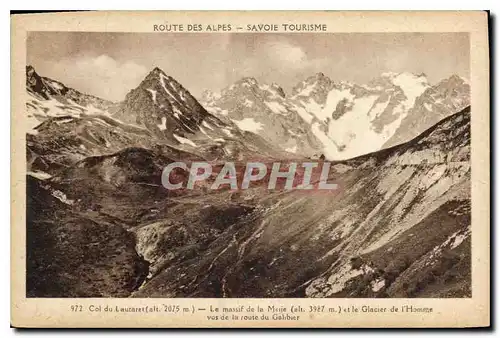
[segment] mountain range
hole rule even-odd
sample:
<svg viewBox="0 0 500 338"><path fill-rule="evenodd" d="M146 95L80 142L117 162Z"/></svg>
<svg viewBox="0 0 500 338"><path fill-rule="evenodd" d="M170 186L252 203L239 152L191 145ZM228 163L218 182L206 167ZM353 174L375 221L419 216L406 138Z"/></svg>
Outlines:
<svg viewBox="0 0 500 338"><path fill-rule="evenodd" d="M295 85L290 96L277 84L259 84L255 78L244 78L218 93L205 92L200 100L162 70L156 67L121 102L112 102L79 92L58 81L38 75L32 66L26 68L27 150L27 297L471 297L470 242L470 89L466 81L456 75L431 86L424 74L386 73L364 85L333 81L320 72ZM332 164L329 179L339 183L340 189L332 191L270 191L260 184L242 191L201 189L169 191L160 184L163 167L177 161L243 162L303 160L326 157Z"/></svg>
<svg viewBox="0 0 500 338"><path fill-rule="evenodd" d="M408 141L444 118L470 105L470 88L465 80L455 75L441 81L435 85L430 85L425 74L397 73L385 73L364 85L333 81L322 73L318 73L301 82L294 87L290 96L286 96L282 88L275 84L259 84L254 78L245 78L224 89L219 93L205 92L201 101L214 115L234 121L241 129L255 132L271 143L293 153L309 156L322 153L330 160L347 159Z"/></svg>

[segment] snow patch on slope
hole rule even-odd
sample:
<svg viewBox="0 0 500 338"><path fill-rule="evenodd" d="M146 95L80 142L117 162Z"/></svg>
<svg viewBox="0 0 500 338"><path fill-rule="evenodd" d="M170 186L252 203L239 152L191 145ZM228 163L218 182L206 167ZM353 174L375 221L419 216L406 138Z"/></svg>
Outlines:
<svg viewBox="0 0 500 338"><path fill-rule="evenodd" d="M349 87L341 90L337 89L334 89L328 93L328 94L324 108L316 114L317 118L322 121L326 119L327 117L331 117L332 113L336 110L338 103L343 100L346 100L351 103L355 95L351 94Z"/></svg>
<svg viewBox="0 0 500 338"><path fill-rule="evenodd" d="M277 114L283 114L287 113L287 109L282 105L277 102L273 101L265 101L266 106L274 113Z"/></svg>
<svg viewBox="0 0 500 338"><path fill-rule="evenodd" d="M242 130L257 133L258 131L263 129L263 124L259 122L255 121L255 119L253 118L245 118L242 120L236 120L232 119L233 122Z"/></svg>
<svg viewBox="0 0 500 338"><path fill-rule="evenodd" d="M155 90L151 89L147 89L151 94L153 102L156 104L157 103L156 99L157 93Z"/></svg>
<svg viewBox="0 0 500 338"><path fill-rule="evenodd" d="M401 88L407 98L406 104L405 105L407 109L411 108L415 103L416 98L422 94L429 86L426 77L422 75L418 76L407 72L404 72L399 74L390 76L393 83Z"/></svg>
<svg viewBox="0 0 500 338"><path fill-rule="evenodd" d="M179 142L182 144L187 144L193 147L197 147L197 145L192 141L186 138L179 136L175 134L173 134L174 138Z"/></svg>
<svg viewBox="0 0 500 338"><path fill-rule="evenodd" d="M373 149L378 149L384 144L385 140L380 138L380 134L374 131L370 121L367 117L368 112L377 98L377 96L367 96L355 100L351 111L341 116L338 120L330 120L327 137L335 143L339 147L331 148L330 142L323 142L324 138L320 139L328 150L326 153L331 154L330 159L342 159L351 158L366 153L368 144ZM339 148L344 149L343 151L339 151Z"/></svg>
<svg viewBox="0 0 500 338"><path fill-rule="evenodd" d="M68 205L72 205L74 202L74 200L68 199L66 195L62 191L58 190L53 190L51 195L58 199L62 202Z"/></svg>
<svg viewBox="0 0 500 338"><path fill-rule="evenodd" d="M373 272L373 269L369 266L365 264L358 269L353 269L349 263L347 263L340 268L336 274L332 274L325 282L325 278L320 278L315 280L307 287L306 292L306 296L317 296L318 292L321 292L315 287L325 283L329 284L329 289L320 296L323 297L327 297L343 290L346 286L349 281L356 277Z"/></svg>
<svg viewBox="0 0 500 338"><path fill-rule="evenodd" d="M161 122L161 123L157 125L160 130L162 130L162 131L167 129L166 123L167 121L166 117L162 117Z"/></svg>

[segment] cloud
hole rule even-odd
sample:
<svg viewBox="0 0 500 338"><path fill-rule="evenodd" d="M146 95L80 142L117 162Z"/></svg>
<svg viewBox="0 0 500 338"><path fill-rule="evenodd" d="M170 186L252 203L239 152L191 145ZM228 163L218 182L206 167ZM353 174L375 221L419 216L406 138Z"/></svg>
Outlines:
<svg viewBox="0 0 500 338"><path fill-rule="evenodd" d="M148 70L143 66L131 61L120 62L106 55L102 55L92 58L82 58L75 61L74 76L89 83L85 85L93 90L92 91L112 100L122 100L127 92L131 89L137 86L146 74Z"/></svg>
<svg viewBox="0 0 500 338"><path fill-rule="evenodd" d="M94 57L85 57L69 58L57 61L52 61L48 64L44 64L42 75L51 77L60 81L71 87L83 92L114 101L122 101L128 91L138 86L148 72L147 68L139 64L132 61L127 61L121 62L107 55L101 55Z"/></svg>
<svg viewBox="0 0 500 338"><path fill-rule="evenodd" d="M268 56L271 60L278 64L285 64L288 66L296 68L302 68L307 65L309 61L306 54L302 48L298 46L291 44L286 41L271 41L267 43L266 49Z"/></svg>
<svg viewBox="0 0 500 338"><path fill-rule="evenodd" d="M265 43L265 54L267 55L267 59L271 62L274 69L287 69L293 72L301 72L299 73L318 71L328 64L328 58L315 58L307 54L303 47L297 45L285 40L276 40L274 41L269 41Z"/></svg>

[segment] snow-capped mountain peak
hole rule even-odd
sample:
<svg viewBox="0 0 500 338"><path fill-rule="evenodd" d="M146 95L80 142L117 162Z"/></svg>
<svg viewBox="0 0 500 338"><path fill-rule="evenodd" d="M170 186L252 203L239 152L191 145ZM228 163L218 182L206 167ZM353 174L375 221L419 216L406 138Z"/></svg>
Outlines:
<svg viewBox="0 0 500 338"><path fill-rule="evenodd" d="M457 75L453 75L432 86L428 86L421 95L416 98L414 103L409 110L404 120L402 120L399 127L384 145L384 147L392 146L409 140L415 137L423 131L453 113L461 110L470 105L470 87L464 79Z"/></svg>
<svg viewBox="0 0 500 338"><path fill-rule="evenodd" d="M246 87L249 87L258 86L258 81L253 77L245 77L236 83L236 85L240 84Z"/></svg>
<svg viewBox="0 0 500 338"><path fill-rule="evenodd" d="M40 76L32 66L26 66L26 106L28 121L26 125L28 133L36 133L35 127L44 121L52 117L79 117L85 115L107 115L115 108L116 104L112 102L79 91L69 87L62 83L47 77Z"/></svg>
<svg viewBox="0 0 500 338"><path fill-rule="evenodd" d="M211 91L212 90L204 90L201 95L200 100L202 102L211 102L220 98L220 93Z"/></svg>
<svg viewBox="0 0 500 338"><path fill-rule="evenodd" d="M267 84L258 82L255 78L245 77L224 89L218 95L207 91L203 96L203 104L207 110L225 121L233 123L243 130L252 132L261 136L269 142L288 152L300 154L312 154L320 145L319 141L313 136L309 127L299 115L291 101L287 97L282 87L275 83Z"/></svg>
<svg viewBox="0 0 500 338"><path fill-rule="evenodd" d="M279 84L273 82L270 87L272 91L273 91L277 94L283 98L285 98L286 95L285 92L282 87L278 85Z"/></svg>
<svg viewBox="0 0 500 338"><path fill-rule="evenodd" d="M208 114L206 111L190 93L178 82L159 68L155 67L144 79L138 86L127 94L118 111L116 117L122 120L135 124L142 125L151 130L168 134L176 132L181 135L185 133L195 133L203 120Z"/></svg>
<svg viewBox="0 0 500 338"><path fill-rule="evenodd" d="M449 77L440 81L438 85L447 87L448 88L453 88L464 84L468 84L469 81L466 79L456 74L454 74Z"/></svg>
<svg viewBox="0 0 500 338"><path fill-rule="evenodd" d="M397 73L391 72L383 73L382 76L388 78L396 86L400 87L407 98L407 100L405 103L407 109L414 105L415 99L423 93L430 85L426 76L424 73L420 74L415 74L408 72Z"/></svg>
<svg viewBox="0 0 500 338"><path fill-rule="evenodd" d="M407 120L408 114L412 114L412 109L422 104L420 97L435 87L446 87L455 88L463 86L464 82L458 77L453 77L435 86L430 84L425 74L416 74L408 72L386 72L370 81L365 85L360 85L347 82L336 82L332 81L322 74L316 74L299 83L294 89L292 99L297 111L304 120L309 123L314 134L324 146L323 150L329 159L345 159L381 149L401 127L402 123ZM461 101L456 104L448 104L443 107L444 115L440 115L441 119L463 108L469 104L469 94L464 90L460 89L457 96L462 98L453 101ZM440 89L438 94L443 101L450 102L442 97L454 96L453 91L447 93ZM416 128L417 133L422 132L425 128ZM412 138L403 137L402 142ZM431 126L426 123L425 127ZM433 123L438 122L433 119Z"/></svg>
<svg viewBox="0 0 500 338"><path fill-rule="evenodd" d="M333 83L331 79L320 72L313 75L309 77L295 86L292 90L292 96L308 96L312 94L321 95L326 91L330 89Z"/></svg>

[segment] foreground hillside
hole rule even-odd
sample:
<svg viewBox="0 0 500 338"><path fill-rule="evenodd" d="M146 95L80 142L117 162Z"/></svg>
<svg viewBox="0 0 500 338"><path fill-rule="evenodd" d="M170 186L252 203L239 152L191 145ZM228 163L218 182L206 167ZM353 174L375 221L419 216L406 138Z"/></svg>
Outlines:
<svg viewBox="0 0 500 338"><path fill-rule="evenodd" d="M218 196L186 200L171 209L171 215L187 214L187 210L199 209L185 218L171 217L135 227L139 251L151 262L150 278L134 296L206 297L470 297L470 154L469 111L465 110L443 121L407 144L334 165L335 171L331 178L342 186L338 191L325 193L295 191L263 195L250 206L236 200L229 205ZM212 229L218 232L217 238L199 245L193 237L192 227L201 231ZM174 233L184 233L176 241L171 237ZM185 248L195 249L186 255Z"/></svg>
<svg viewBox="0 0 500 338"><path fill-rule="evenodd" d="M222 190L205 193L198 191L171 194L160 185L161 168L173 161L206 158L206 153L187 147L180 150L169 144L151 149L146 146L126 148L108 154L72 160L50 175L28 174L28 295L68 297L130 296L137 297L469 297L470 291L470 112L468 108L441 121L409 142L350 160L334 163L329 179L339 184L340 189L326 192L312 191L269 191L258 185L241 192ZM222 152L227 159L235 154Z"/></svg>

